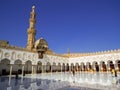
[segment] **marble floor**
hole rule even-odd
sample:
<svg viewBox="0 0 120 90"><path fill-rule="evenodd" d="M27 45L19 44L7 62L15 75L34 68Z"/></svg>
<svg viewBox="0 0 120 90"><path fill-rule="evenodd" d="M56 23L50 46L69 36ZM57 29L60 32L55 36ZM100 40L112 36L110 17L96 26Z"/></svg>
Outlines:
<svg viewBox="0 0 120 90"><path fill-rule="evenodd" d="M16 79L15 75L9 76L1 76L0 79L0 90L120 90L120 75L119 73L117 77L115 77L109 73L79 73L75 73L75 75L71 74L73 73L64 72L66 73L57 72L55 73L51 73L35 74L32 75L28 74L24 75L26 76L19 75L17 79Z"/></svg>

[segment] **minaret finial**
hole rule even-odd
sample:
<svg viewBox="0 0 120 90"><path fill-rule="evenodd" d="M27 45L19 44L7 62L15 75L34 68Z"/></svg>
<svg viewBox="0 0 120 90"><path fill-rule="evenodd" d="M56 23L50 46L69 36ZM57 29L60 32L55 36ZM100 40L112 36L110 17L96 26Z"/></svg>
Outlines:
<svg viewBox="0 0 120 90"><path fill-rule="evenodd" d="M35 6L33 4L32 8L32 12L35 12Z"/></svg>

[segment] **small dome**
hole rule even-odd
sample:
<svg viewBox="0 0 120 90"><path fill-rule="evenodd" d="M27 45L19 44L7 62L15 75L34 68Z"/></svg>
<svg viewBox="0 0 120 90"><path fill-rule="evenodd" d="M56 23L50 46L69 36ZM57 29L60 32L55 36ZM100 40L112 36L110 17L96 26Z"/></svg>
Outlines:
<svg viewBox="0 0 120 90"><path fill-rule="evenodd" d="M38 39L35 43L35 47L37 51L46 51L48 49L48 45L45 39L42 38Z"/></svg>

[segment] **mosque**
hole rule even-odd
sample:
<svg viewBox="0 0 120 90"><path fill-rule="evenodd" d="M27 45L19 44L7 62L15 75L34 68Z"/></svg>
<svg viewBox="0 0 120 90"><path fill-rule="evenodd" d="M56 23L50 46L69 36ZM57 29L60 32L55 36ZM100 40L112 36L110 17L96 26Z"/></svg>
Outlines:
<svg viewBox="0 0 120 90"><path fill-rule="evenodd" d="M51 49L49 49L47 41L45 39L41 38L37 40L35 40L36 32L35 26L36 22L36 18L35 7L34 5L30 14L29 25L29 27L27 31L28 37L27 43L27 47L25 48L18 47L10 45L8 41L6 41L0 40L0 75L13 75L17 73L20 74L34 74L43 73L66 72L70 72L74 70L76 71L74 72L109 72L113 69L117 71L118 72L120 72L120 49L116 50L111 50L99 52L89 53L71 53L69 52L65 54L58 54L54 53Z"/></svg>

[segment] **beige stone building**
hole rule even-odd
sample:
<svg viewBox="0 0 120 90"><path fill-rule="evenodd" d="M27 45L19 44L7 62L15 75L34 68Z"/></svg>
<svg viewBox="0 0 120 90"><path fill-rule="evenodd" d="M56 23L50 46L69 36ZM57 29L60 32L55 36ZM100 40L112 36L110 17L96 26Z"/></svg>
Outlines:
<svg viewBox="0 0 120 90"><path fill-rule="evenodd" d="M35 6L33 6L30 15L29 23L29 27L27 31L28 35L27 46L26 48L17 47L15 46L11 46L8 41L0 41L0 75L9 75L18 73L21 74L32 74L40 73L59 72L70 72L74 70L77 72L109 72L113 69L119 72L120 72L120 50L112 50L100 52L90 53L75 53L57 54L53 52L53 51L49 49L47 41L45 39L41 38L37 40L35 39L36 33L36 27L35 29L36 19Z"/></svg>

